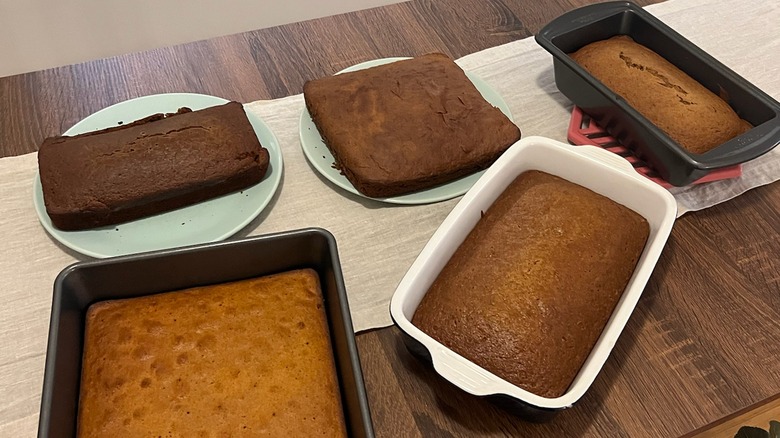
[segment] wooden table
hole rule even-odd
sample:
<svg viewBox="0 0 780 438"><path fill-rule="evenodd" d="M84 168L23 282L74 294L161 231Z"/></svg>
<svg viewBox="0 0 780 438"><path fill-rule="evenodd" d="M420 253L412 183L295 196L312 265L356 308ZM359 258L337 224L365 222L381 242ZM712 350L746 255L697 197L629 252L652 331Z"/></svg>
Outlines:
<svg viewBox="0 0 780 438"><path fill-rule="evenodd" d="M704 211L687 215L677 222L666 249L637 308L599 378L578 405L545 424L528 423L452 387L410 355L402 345L397 328L388 328L359 334L358 341L377 437L447 436L649 436L676 436L693 432L780 394L780 360L775 356L780 335L780 253L780 183L752 190L736 199ZM162 92L198 92L246 102L300 93L305 80L326 75L359 62L375 58L440 51L455 57L530 36L556 15L592 0L416 0L405 3L332 17L0 79L0 155L7 156L33 152L46 136L56 135L96 110L125 99Z"/></svg>

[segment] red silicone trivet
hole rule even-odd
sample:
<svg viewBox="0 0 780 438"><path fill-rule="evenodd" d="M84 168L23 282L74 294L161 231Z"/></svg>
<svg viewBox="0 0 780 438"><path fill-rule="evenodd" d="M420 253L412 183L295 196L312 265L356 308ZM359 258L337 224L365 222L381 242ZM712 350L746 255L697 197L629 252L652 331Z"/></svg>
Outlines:
<svg viewBox="0 0 780 438"><path fill-rule="evenodd" d="M634 167L637 172L660 185L666 188L675 187L662 179L647 163L638 159L631 151L620 144L578 108L574 106L572 112L571 120L568 131L568 140L575 145L594 145L619 155L629 161ZM741 176L742 172L741 164L715 170L690 184L699 184L719 180L735 178Z"/></svg>

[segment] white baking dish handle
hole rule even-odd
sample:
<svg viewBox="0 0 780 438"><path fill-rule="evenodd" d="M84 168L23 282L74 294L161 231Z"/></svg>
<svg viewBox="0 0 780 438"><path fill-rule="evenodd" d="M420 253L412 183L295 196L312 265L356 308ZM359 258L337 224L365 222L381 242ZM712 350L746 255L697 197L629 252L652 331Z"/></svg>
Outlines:
<svg viewBox="0 0 780 438"><path fill-rule="evenodd" d="M506 384L502 382L499 378L448 349L439 347L429 348L434 367L440 375L462 389L474 395L481 396L493 394L502 393L506 391Z"/></svg>

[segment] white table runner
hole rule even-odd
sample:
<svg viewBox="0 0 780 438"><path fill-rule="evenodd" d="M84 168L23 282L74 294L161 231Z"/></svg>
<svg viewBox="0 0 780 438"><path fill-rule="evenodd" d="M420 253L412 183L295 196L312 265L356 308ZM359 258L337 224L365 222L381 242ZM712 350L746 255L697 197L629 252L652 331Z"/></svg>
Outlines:
<svg viewBox="0 0 780 438"><path fill-rule="evenodd" d="M301 94L277 100L252 102L245 107L266 121L280 142L285 164L283 181L273 207L237 235L244 236L315 226L329 229L337 238L355 329L359 331L391 324L388 305L395 287L437 226L459 200L419 206L396 206L370 201L344 192L324 180L306 163L298 137L298 121L304 104ZM53 280L64 267L84 257L69 251L51 239L38 222L32 203L32 183L38 167L35 153L0 159L0 236L2 240L0 327L0 436L33 436L37 426ZM737 0L671 0L648 8L652 13L776 99L780 94L780 3ZM530 38L471 54L457 61L461 66L483 78L504 97L524 135L539 135L565 142L571 104L554 86L551 57ZM681 214L726 201L751 188L780 179L780 148L744 166L742 178L683 189L673 189Z"/></svg>

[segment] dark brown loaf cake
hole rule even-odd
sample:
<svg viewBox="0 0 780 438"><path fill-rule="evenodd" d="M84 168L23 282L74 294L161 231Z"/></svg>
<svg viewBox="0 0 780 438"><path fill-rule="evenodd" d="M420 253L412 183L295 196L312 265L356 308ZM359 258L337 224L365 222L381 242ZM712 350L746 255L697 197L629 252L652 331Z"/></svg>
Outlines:
<svg viewBox="0 0 780 438"><path fill-rule="evenodd" d="M441 272L417 308L412 321L419 329L466 358L517 386L542 397L557 397L564 394L576 376L601 333L635 268L649 234L649 226L645 219L631 210L603 196L560 178L538 171L529 171L520 175L487 211Z"/></svg>
<svg viewBox="0 0 780 438"><path fill-rule="evenodd" d="M74 136L49 137L42 143L38 155L39 168L44 201L47 212L54 226L63 230L80 230L125 222L179 208L242 189L258 183L266 173L269 161L268 151L261 146L241 104L236 101L197 111L184 108L174 114L157 114L129 124Z"/></svg>
<svg viewBox="0 0 780 438"><path fill-rule="evenodd" d="M87 314L78 418L78 437L213 437L345 437L346 431L339 387L319 280L316 272L307 269L240 281L136 298L98 302L90 307Z"/></svg>
<svg viewBox="0 0 780 438"><path fill-rule="evenodd" d="M726 102L675 66L651 50L633 41L630 37L622 35L587 45L570 56L592 75L617 94L660 129L689 152L699 154L704 153L751 129L750 124L740 118Z"/></svg>
<svg viewBox="0 0 780 438"><path fill-rule="evenodd" d="M486 101L460 68L447 55L430 54L424 56L307 82L303 87L306 106L324 141L334 157L337 166L357 190L369 197L389 197L432 187L486 168L505 150L520 138L520 131L502 112Z"/></svg>

